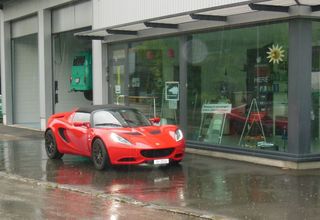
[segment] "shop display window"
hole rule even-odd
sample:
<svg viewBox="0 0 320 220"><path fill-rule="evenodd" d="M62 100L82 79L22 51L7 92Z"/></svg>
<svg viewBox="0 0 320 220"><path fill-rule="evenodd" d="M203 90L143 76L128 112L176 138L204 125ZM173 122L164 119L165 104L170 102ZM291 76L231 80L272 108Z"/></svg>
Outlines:
<svg viewBox="0 0 320 220"><path fill-rule="evenodd" d="M266 150L287 151L288 121L288 23L276 23L244 28L217 31L208 33L191 34L187 43L188 60L188 136L189 140L215 145L239 147Z"/></svg>
<svg viewBox="0 0 320 220"><path fill-rule="evenodd" d="M187 35L185 43L181 44L178 37L173 37L135 42L122 45L114 45L109 51L110 86L109 90L114 103L132 106L137 108L150 118L156 116L161 118L161 124L179 124L180 114L180 96L186 97L187 126L184 130L188 140L199 143L204 143L210 146L218 145L226 147L236 147L287 152L288 120L288 34L289 26L287 22L232 29L222 30ZM180 75L180 65L186 65L187 93L181 94Z"/></svg>

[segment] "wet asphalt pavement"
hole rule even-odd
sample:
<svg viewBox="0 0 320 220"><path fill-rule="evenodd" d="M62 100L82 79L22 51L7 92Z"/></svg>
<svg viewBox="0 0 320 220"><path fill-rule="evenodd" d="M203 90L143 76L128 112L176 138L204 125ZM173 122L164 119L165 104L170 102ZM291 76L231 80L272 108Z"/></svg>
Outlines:
<svg viewBox="0 0 320 220"><path fill-rule="evenodd" d="M168 214L179 213L183 215L168 217L172 219L185 219L195 216L200 216L215 219L288 219L292 220L311 219L320 219L320 169L306 171L286 170L247 163L187 154L180 167L131 166L117 167L102 172L95 170L90 160L82 157L65 155L62 160L48 160L45 151L41 132L33 132L21 129L19 134L14 134L10 127L0 126L0 171L3 176L14 176L26 181L34 181L47 184L48 188L52 182L57 190L74 194L74 199L71 195L70 203L88 204L91 210L97 208L90 205L86 196L96 200L103 198L112 199L106 203L115 200L124 206L136 206L156 212L164 211ZM60 199L58 194L51 195L54 199L48 197L46 202L51 204ZM70 197L61 193L65 199ZM2 205L0 201L0 215ZM72 209L67 211L72 213Z"/></svg>
<svg viewBox="0 0 320 220"><path fill-rule="evenodd" d="M150 220L148 219L159 220L168 219L181 220L188 219L192 220L198 219L188 216L179 214L172 212L168 212L150 207L143 207L109 199L106 199L82 193L75 192L68 190L62 190L58 188L39 187L38 185L10 179L10 177L5 178L0 178L0 219L17 219L22 220L48 219L52 220L59 219L89 219L98 220L102 219L119 220L123 219L138 220Z"/></svg>

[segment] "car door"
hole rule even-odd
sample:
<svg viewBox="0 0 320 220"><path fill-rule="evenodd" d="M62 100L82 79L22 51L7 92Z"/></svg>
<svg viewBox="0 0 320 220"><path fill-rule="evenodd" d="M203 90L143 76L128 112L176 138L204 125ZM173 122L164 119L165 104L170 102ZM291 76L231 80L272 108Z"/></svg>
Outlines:
<svg viewBox="0 0 320 220"><path fill-rule="evenodd" d="M89 151L88 150L88 134L89 130L87 127L83 126L75 126L74 123L77 122L90 122L90 113L82 112L76 112L71 120L71 122L69 128L67 128L66 132L68 137L70 141L70 145L69 145L74 153L84 155L88 155Z"/></svg>

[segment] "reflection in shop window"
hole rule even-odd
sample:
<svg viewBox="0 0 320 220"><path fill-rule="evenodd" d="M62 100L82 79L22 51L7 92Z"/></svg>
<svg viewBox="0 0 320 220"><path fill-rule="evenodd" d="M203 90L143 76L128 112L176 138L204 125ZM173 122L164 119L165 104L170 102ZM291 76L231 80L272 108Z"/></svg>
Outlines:
<svg viewBox="0 0 320 220"><path fill-rule="evenodd" d="M194 34L188 38L187 49L189 58L188 63L188 139L215 145L232 146L265 150L287 151L288 103L288 23L283 23L238 29L218 31L209 33ZM201 49L194 48L196 44L201 45Z"/></svg>
<svg viewBox="0 0 320 220"><path fill-rule="evenodd" d="M129 105L137 108L149 118L160 116L162 124L178 124L179 112L179 100L169 99L166 98L166 91L165 89L169 82L179 82L179 43L178 38L164 38L166 39L153 40L134 43L129 46L128 61L129 88L127 97L125 97ZM180 91L174 91L177 95Z"/></svg>
<svg viewBox="0 0 320 220"><path fill-rule="evenodd" d="M312 90L311 95L312 100L311 123L311 135L312 141L311 148L311 152L320 152L320 128L319 130L320 124L320 119L319 121L320 115L320 60L320 36L319 32L320 28L320 23L318 22L312 22L312 32L313 36L312 51L312 62L311 85Z"/></svg>
<svg viewBox="0 0 320 220"><path fill-rule="evenodd" d="M120 104L120 100L119 102L120 97L124 95L125 93L125 68L126 56L125 49L117 49L119 48L112 50L111 57L111 75L112 73L111 80L111 85L113 85L112 90L113 99L114 103L119 104Z"/></svg>

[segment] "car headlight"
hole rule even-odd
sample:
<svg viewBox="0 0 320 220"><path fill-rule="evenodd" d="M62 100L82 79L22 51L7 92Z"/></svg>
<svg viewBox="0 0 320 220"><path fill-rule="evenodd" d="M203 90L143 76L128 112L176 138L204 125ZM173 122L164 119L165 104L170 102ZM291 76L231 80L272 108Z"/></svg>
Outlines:
<svg viewBox="0 0 320 220"><path fill-rule="evenodd" d="M128 145L132 145L132 143L126 139L120 136L115 133L112 133L110 137L111 137L111 139L115 142L124 144Z"/></svg>
<svg viewBox="0 0 320 220"><path fill-rule="evenodd" d="M183 134L181 130L179 129L178 128L175 132L174 137L176 141L179 141L183 139Z"/></svg>

